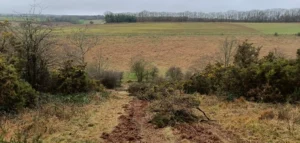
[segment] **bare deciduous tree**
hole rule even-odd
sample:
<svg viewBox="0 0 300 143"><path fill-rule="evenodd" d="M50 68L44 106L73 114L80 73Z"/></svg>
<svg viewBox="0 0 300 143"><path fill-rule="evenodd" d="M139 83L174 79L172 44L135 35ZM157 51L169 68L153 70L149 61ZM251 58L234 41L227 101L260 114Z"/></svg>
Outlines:
<svg viewBox="0 0 300 143"><path fill-rule="evenodd" d="M11 24L7 21L1 22L0 20L0 53L5 53L7 50L8 44L12 43L10 42L13 37L13 35L7 30L10 25Z"/></svg>
<svg viewBox="0 0 300 143"><path fill-rule="evenodd" d="M21 70L20 72L23 78L28 82L37 90L44 90L44 84L46 84L48 79L47 78L49 74L48 71L49 66L55 58L53 56L50 52L53 47L55 43L54 39L52 37L53 27L50 25L45 25L39 18L40 14L41 16L42 7L39 13L36 13L36 9L39 8L38 5L33 5L29 13L22 15L22 22L18 25L11 28L11 32L13 33L17 41L21 44L14 48L17 52L21 63L19 69Z"/></svg>
<svg viewBox="0 0 300 143"><path fill-rule="evenodd" d="M147 81L155 79L158 75L159 72L157 67L154 66L154 65L147 61L141 56L137 56L131 59L131 72L132 72L136 75L138 82L143 82L144 80Z"/></svg>
<svg viewBox="0 0 300 143"><path fill-rule="evenodd" d="M79 64L84 65L86 65L86 62L85 58L87 53L98 44L99 39L98 36L92 36L88 35L88 26L83 27L85 28L80 28L75 31L72 32L67 38L70 43L71 48L70 49L66 49L67 55L69 59L73 60Z"/></svg>
<svg viewBox="0 0 300 143"><path fill-rule="evenodd" d="M101 49L97 51L95 57L92 59L94 60L93 63L89 64L87 68L88 68L87 71L90 76L97 79L101 78L101 77L104 72L104 71L108 70L108 63L107 58L106 60L102 54L102 52Z"/></svg>
<svg viewBox="0 0 300 143"><path fill-rule="evenodd" d="M200 72L205 69L205 67L209 64L214 64L216 61L217 63L215 55L211 54L203 54L205 55L200 55L199 58L192 62L192 64L189 68L190 71L194 73L196 73Z"/></svg>
<svg viewBox="0 0 300 143"><path fill-rule="evenodd" d="M224 64L225 67L227 67L232 63L234 54L235 54L238 42L237 42L236 38L232 37L233 38L229 38L227 37L223 43L219 48L219 62Z"/></svg>

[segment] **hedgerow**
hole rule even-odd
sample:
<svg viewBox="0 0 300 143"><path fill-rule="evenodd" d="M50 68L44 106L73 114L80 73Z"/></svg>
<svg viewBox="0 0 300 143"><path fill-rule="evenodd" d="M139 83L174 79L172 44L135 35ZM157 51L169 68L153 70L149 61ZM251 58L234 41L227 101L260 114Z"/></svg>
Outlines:
<svg viewBox="0 0 300 143"><path fill-rule="evenodd" d="M192 92L199 92L203 94L211 94L224 95L230 98L246 97L248 100L268 102L290 102L299 101L300 74L300 50L297 51L297 60L290 60L276 56L274 52L271 52L266 56L261 59L258 59L260 48L254 47L252 43L247 43L246 40L243 44L239 45L237 53L235 56L235 60L233 65L226 67L219 63L213 65L209 65L201 72L192 77L189 81L186 81L184 88L185 92L189 93Z"/></svg>

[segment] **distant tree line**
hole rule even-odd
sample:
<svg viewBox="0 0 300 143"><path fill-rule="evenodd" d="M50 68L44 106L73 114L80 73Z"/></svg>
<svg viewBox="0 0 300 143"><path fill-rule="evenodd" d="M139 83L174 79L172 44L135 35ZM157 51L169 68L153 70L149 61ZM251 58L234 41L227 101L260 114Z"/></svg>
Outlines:
<svg viewBox="0 0 300 143"><path fill-rule="evenodd" d="M300 8L294 9L274 9L262 10L240 11L214 12L207 13L203 12L188 12L190 11L182 12L154 12L144 11L136 13L113 13L109 12L105 13L105 19L107 23L133 22L300 22Z"/></svg>
<svg viewBox="0 0 300 143"><path fill-rule="evenodd" d="M117 23L126 22L130 23L133 22L137 22L137 17L133 15L129 14L114 14L110 12L109 12L105 14L105 21L108 23Z"/></svg>
<svg viewBox="0 0 300 143"><path fill-rule="evenodd" d="M102 15L97 15L91 16L85 15L87 16L82 15L84 16L70 15L62 15L60 16L48 16L47 19L48 21L57 22L68 22L74 24L81 24L82 22L82 20L91 20L104 19L104 16Z"/></svg>
<svg viewBox="0 0 300 143"><path fill-rule="evenodd" d="M68 22L74 24L81 24L83 20L100 20L104 19L104 15L34 15L36 16L38 20L42 21L53 22ZM1 17L4 17L12 19L18 21L23 20L21 19L25 16L30 16L28 15L24 15L6 14L0 14Z"/></svg>
<svg viewBox="0 0 300 143"><path fill-rule="evenodd" d="M81 20L80 18L73 16L53 16L55 17L50 17L46 18L49 20L47 21L56 22L68 22L74 24L79 24L81 23L80 19Z"/></svg>

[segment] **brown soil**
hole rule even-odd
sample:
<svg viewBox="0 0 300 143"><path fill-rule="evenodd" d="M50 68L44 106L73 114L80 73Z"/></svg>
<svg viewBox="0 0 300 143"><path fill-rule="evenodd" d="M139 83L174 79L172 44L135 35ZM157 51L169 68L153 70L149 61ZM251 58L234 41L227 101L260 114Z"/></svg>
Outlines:
<svg viewBox="0 0 300 143"><path fill-rule="evenodd" d="M213 123L200 123L196 124L182 124L175 126L176 132L174 133L180 135L180 140L188 140L192 142L201 143L240 143L245 142L238 137L232 133L224 130L218 125Z"/></svg>
<svg viewBox="0 0 300 143"><path fill-rule="evenodd" d="M133 142L140 141L141 139L141 134L140 136L141 129L137 119L143 117L145 112L143 111L142 111L147 105L147 103L135 100L132 100L130 104L132 105L126 105L124 106L125 110L128 115L124 115L120 116L119 121L120 119L120 124L117 126L115 128L110 134L104 133L103 133L101 137L107 141L105 142L110 142L114 143L116 142L120 142L135 141Z"/></svg>
<svg viewBox="0 0 300 143"><path fill-rule="evenodd" d="M135 99L129 103L131 104L129 105L124 106L127 115L123 115L119 118L120 122L121 123L117 126L115 128L110 134L106 133L103 133L101 137L105 140L105 142L117 143L130 142L169 142L170 140L164 132L164 129L156 129L152 124L148 123L148 119L149 119L146 114L146 110L148 106L148 102Z"/></svg>

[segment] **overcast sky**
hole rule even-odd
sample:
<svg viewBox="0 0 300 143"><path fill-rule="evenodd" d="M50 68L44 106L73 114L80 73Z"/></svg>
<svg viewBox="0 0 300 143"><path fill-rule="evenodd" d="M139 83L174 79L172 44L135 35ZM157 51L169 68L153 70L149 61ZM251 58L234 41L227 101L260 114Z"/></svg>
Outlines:
<svg viewBox="0 0 300 143"><path fill-rule="evenodd" d="M216 12L232 10L243 10L241 11L256 9L286 8L300 8L300 0L35 0L39 3L44 7L48 7L42 11L45 14L77 14L81 15L90 14L88 15L102 14L106 11L119 12L138 12L143 10L154 11L159 11L176 12L183 11L212 12ZM0 13L24 13L28 12L30 8L30 4L34 4L34 0L0 0Z"/></svg>

